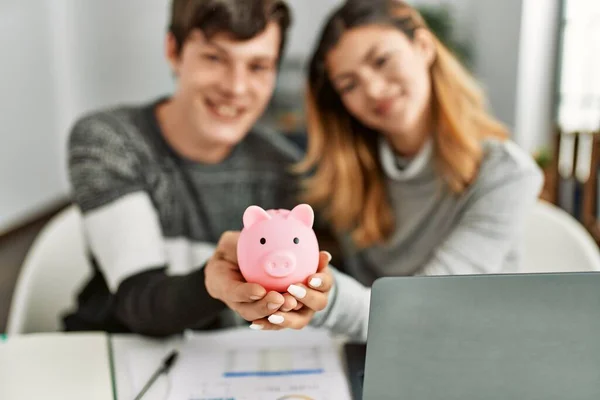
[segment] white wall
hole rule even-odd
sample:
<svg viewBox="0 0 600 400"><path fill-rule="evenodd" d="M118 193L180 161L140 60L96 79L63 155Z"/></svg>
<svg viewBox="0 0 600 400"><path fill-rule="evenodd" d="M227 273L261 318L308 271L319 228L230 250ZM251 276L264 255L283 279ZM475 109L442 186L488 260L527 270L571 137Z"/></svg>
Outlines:
<svg viewBox="0 0 600 400"><path fill-rule="evenodd" d="M472 35L475 46L474 62L476 74L487 90L491 108L495 115L513 131L515 124L515 104L516 98L519 55L519 44L521 29L522 0L472 0L470 3L471 7Z"/></svg>
<svg viewBox="0 0 600 400"><path fill-rule="evenodd" d="M162 55L164 35L166 29L169 0L46 0L31 2L4 0L0 3L0 52L3 56L0 78L0 108L0 233L30 218L69 194L65 162L65 147L69 129L77 116L91 109L117 103L141 101L169 92L172 87L172 80Z"/></svg>
<svg viewBox="0 0 600 400"><path fill-rule="evenodd" d="M343 0L287 0L292 9L294 22L290 31L286 53L286 57L292 57L304 58L309 55L321 31L322 25L334 8L343 2Z"/></svg>
<svg viewBox="0 0 600 400"><path fill-rule="evenodd" d="M61 32L57 40L61 45L63 60L69 60L61 65L61 81L67 89L63 98L62 121L59 131L61 143L65 143L71 126L75 118L88 111L117 104L145 101L171 91L173 84L167 64L163 56L163 46L167 23L169 0L105 0L101 1L85 0L62 0L63 7L61 12L56 14L55 23ZM65 149L63 145L61 156L65 158ZM62 176L66 183L66 175Z"/></svg>
<svg viewBox="0 0 600 400"><path fill-rule="evenodd" d="M47 3L5 0L0 3L0 53L2 57L0 73L0 163L0 232L18 222L32 211L42 208L64 194L64 188L61 184L60 158L57 131L57 105L59 101L60 91L54 79L51 29L46 7Z"/></svg>
<svg viewBox="0 0 600 400"><path fill-rule="evenodd" d="M133 102L144 101L170 90L172 86L172 79L163 56L163 43L166 30L169 0L111 0L95 1L68 0L68 25L70 29L70 42L68 48L71 65L70 75L76 113L109 105L118 102Z"/></svg>

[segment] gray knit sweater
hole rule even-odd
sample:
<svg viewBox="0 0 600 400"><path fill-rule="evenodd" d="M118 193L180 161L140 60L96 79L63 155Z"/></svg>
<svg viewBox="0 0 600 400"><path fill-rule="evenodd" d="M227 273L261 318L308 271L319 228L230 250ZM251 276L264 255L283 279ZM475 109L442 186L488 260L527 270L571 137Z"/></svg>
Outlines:
<svg viewBox="0 0 600 400"><path fill-rule="evenodd" d="M177 155L165 141L154 112L158 101L140 106L122 106L95 112L84 116L74 125L69 140L69 173L74 202L82 209L86 237L94 270L91 279L82 290L76 311L65 317L65 329L70 330L101 330L113 332L132 332L155 336L163 336L180 333L187 329L213 329L241 322L220 302L210 297L205 288L203 267L223 232L241 229L243 212L249 205L256 204L266 208L290 208L297 204L297 177L290 175L289 167L302 157L302 150L282 135L253 129L222 163L211 165L194 162Z"/></svg>

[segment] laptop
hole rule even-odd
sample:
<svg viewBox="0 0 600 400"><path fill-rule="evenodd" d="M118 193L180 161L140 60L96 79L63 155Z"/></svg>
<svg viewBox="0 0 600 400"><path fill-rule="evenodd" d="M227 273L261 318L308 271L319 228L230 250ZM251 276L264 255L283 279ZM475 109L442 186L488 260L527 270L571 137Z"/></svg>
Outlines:
<svg viewBox="0 0 600 400"><path fill-rule="evenodd" d="M369 323L369 332L364 360L364 379L360 360L361 346L349 343L345 353L355 356L348 366L351 384L357 399L464 400L595 400L600 399L600 272L578 273L415 277L390 277L377 280L372 289Z"/></svg>

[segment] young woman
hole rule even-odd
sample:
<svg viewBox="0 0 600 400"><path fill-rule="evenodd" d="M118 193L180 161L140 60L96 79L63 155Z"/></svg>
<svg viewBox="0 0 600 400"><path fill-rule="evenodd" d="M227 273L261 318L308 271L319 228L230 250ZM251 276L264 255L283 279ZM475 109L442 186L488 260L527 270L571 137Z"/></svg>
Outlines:
<svg viewBox="0 0 600 400"><path fill-rule="evenodd" d="M437 275L497 273L514 271L519 267L521 238L525 217L537 199L543 180L541 172L530 157L509 140L507 130L486 111L484 96L474 80L449 51L432 33L416 10L401 0L349 0L332 14L325 26L310 63L307 102L309 141L308 155L298 170L314 172L306 183L306 201L320 208L342 237L351 260L345 274L336 271L336 281L326 310L315 317L322 319L317 323L365 339L368 311L369 287L377 277L397 275Z"/></svg>

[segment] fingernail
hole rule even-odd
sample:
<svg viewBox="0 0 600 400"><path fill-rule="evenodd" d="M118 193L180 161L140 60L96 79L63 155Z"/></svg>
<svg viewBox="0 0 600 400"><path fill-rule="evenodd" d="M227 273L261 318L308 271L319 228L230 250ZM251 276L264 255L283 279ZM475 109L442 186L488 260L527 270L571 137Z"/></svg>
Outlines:
<svg viewBox="0 0 600 400"><path fill-rule="evenodd" d="M279 324L283 323L284 319L284 317L282 316L273 314L268 317L268 321L274 324Z"/></svg>
<svg viewBox="0 0 600 400"><path fill-rule="evenodd" d="M257 300L261 299L261 296L253 295L249 297L251 298L249 299L253 300Z"/></svg>
<svg viewBox="0 0 600 400"><path fill-rule="evenodd" d="M307 292L305 288L295 285L290 285L287 289L288 292L297 298L301 299L305 297Z"/></svg>
<svg viewBox="0 0 600 400"><path fill-rule="evenodd" d="M280 304L272 303L269 302L267 305L268 309L270 310L274 310L278 309L281 305Z"/></svg>
<svg viewBox="0 0 600 400"><path fill-rule="evenodd" d="M314 277L316 278L312 278L309 282L309 285L312 287L317 288L321 286L322 284L322 279L320 278Z"/></svg>
<svg viewBox="0 0 600 400"><path fill-rule="evenodd" d="M323 252L327 255L328 259L327 261L328 263L332 260L332 256L329 252L325 251Z"/></svg>
<svg viewBox="0 0 600 400"><path fill-rule="evenodd" d="M263 326L259 324L254 324L254 323L250 325L249 328L255 330L262 330L263 328Z"/></svg>

